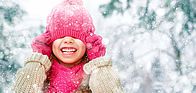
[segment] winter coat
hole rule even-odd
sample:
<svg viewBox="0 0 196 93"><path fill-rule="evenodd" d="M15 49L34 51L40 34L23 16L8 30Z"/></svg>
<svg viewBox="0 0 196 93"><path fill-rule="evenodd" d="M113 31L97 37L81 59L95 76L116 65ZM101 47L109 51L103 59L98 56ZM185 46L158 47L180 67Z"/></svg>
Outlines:
<svg viewBox="0 0 196 93"><path fill-rule="evenodd" d="M27 58L24 67L19 69L16 74L16 78L15 82L13 86L13 91L16 93L41 93L45 92L44 89L46 89L46 92L51 93L90 93L90 92L95 93L123 93L119 78L116 72L112 69L112 65L111 61L103 57L100 57L92 60L87 63L82 63L77 66L70 69L64 68L59 68L60 64L56 63L51 63L47 56L39 53L34 53L29 57ZM54 83L55 87L59 87L60 88L52 92L52 86L51 88L50 81L47 88L45 88L45 83L47 79L48 73L50 74L51 72L50 68L54 70L54 66L60 71L66 71L64 72L74 69L74 71L78 71L77 73L78 75L82 75L82 80L76 82L75 86L72 80L74 79L71 75L60 73L62 74L54 74L53 72L52 79L50 76L49 80L53 80L57 79L58 84ZM69 87L63 85L63 81L65 83L62 79L66 79L65 78L71 79L69 83L67 83ZM63 78L60 78L61 75L67 75ZM60 91L61 89L65 90L67 91ZM87 91L89 91L88 92L84 92Z"/></svg>

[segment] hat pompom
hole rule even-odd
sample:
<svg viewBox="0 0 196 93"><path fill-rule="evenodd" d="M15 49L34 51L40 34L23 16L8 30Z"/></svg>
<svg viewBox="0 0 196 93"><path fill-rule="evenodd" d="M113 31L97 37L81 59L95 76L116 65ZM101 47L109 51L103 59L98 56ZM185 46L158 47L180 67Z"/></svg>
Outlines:
<svg viewBox="0 0 196 93"><path fill-rule="evenodd" d="M83 4L82 0L64 0L64 2L69 4L72 5L83 5Z"/></svg>

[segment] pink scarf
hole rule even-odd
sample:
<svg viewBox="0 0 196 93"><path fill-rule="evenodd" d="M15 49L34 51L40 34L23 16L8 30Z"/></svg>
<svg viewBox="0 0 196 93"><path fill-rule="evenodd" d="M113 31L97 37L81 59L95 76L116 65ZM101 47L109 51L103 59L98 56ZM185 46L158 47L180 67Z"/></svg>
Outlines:
<svg viewBox="0 0 196 93"><path fill-rule="evenodd" d="M83 74L84 74L83 68L84 62L80 63L80 64L70 68L65 67L57 62L55 59L53 62L49 76L49 79L50 83L48 89L48 93L71 93L78 89L79 86L83 78Z"/></svg>

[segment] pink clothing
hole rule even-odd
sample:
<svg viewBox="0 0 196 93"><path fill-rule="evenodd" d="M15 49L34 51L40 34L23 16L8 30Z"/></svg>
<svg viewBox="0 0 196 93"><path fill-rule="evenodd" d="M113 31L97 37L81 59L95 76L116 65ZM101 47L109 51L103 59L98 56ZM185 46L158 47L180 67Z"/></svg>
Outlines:
<svg viewBox="0 0 196 93"><path fill-rule="evenodd" d="M49 81L50 83L48 89L48 93L71 93L78 89L79 86L83 78L84 71L83 70L84 62L80 63L80 64L70 68L67 68L60 64L55 60L53 62L49 76Z"/></svg>
<svg viewBox="0 0 196 93"><path fill-rule="evenodd" d="M90 60L91 60L105 55L106 49L103 43L102 42L102 37L94 33L95 31L93 21L90 15L83 5L82 4L82 0L64 0L64 1L53 8L51 13L48 16L46 28L46 31L42 34L33 39L32 44L32 48L34 52L38 52L48 56L49 57L51 56L52 50L52 42L56 40L57 39L67 36L73 37L77 39L79 39L85 44L87 48L86 53L89 61Z"/></svg>
<svg viewBox="0 0 196 93"><path fill-rule="evenodd" d="M32 48L34 52L42 53L43 55L47 55L50 59L52 52L52 45L54 41L60 38L62 38L66 36L70 36L80 40L86 45L86 52L88 60L89 61L93 60L94 59L105 55L106 49L106 48L102 42L102 37L94 33L95 31L93 21L90 15L83 5L81 0L64 0L64 1L53 8L51 13L48 16L46 28L46 31L42 34L36 37L32 42ZM48 90L48 93L68 93L72 92L78 88L83 78L83 74L84 74L83 68L84 62L78 65L71 68L67 68L62 65L60 65L57 61L53 60L52 65L49 77L50 83Z"/></svg>

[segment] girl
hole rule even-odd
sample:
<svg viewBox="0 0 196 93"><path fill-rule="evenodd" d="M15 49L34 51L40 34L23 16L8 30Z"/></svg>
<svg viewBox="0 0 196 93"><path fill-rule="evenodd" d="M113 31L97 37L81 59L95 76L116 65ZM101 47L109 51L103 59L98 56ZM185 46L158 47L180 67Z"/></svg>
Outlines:
<svg viewBox="0 0 196 93"><path fill-rule="evenodd" d="M112 70L111 65L111 61L104 58L105 52L105 47L102 43L102 38L94 33L95 30L92 21L92 19L82 5L82 0L66 0L54 8L49 16L47 21L46 32L38 36L33 40L32 44L33 54L29 57L27 59L23 68L19 69L16 75L16 81L13 88L16 93L38 93L42 92L51 93L113 93L122 93L119 79L116 73Z"/></svg>

